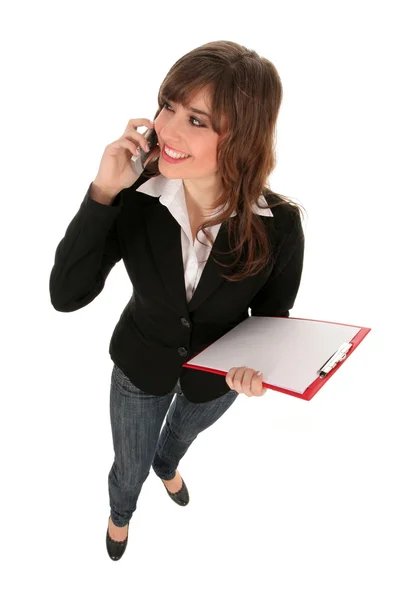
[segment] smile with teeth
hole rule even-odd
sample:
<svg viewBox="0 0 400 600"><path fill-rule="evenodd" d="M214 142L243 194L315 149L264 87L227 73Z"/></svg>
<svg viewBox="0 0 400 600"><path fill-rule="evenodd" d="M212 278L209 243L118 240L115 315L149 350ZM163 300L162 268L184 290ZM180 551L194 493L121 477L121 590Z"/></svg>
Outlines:
<svg viewBox="0 0 400 600"><path fill-rule="evenodd" d="M171 150L165 145L164 148L165 153L169 156L176 159L181 158L185 158L190 156L190 155L178 153Z"/></svg>

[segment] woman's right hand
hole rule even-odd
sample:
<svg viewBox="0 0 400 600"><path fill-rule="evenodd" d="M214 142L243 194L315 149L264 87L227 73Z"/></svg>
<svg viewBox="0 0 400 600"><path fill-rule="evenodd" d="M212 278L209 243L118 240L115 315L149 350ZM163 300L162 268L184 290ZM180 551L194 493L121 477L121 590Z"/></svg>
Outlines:
<svg viewBox="0 0 400 600"><path fill-rule="evenodd" d="M139 156L140 152L137 148L139 144L147 153L148 150L147 141L143 134L137 133L137 128L141 126L147 126L148 129L154 129L154 123L147 119L130 119L123 135L117 140L107 145L104 151L96 177L93 183L105 193L111 196L115 196L123 189L131 187L138 177L134 170L134 166L132 163L132 156Z"/></svg>

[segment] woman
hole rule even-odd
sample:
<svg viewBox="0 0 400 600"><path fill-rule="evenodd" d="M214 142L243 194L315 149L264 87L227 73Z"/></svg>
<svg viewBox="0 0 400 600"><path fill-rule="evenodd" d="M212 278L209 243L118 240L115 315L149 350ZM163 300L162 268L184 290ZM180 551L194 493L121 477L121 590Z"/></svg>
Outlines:
<svg viewBox="0 0 400 600"><path fill-rule="evenodd" d="M242 46L228 41L217 41L196 48L175 63L160 86L157 111L153 122L146 119L130 119L123 136L105 148L96 178L92 182L79 209L58 246L50 279L51 302L56 310L68 312L83 308L99 295L113 266L122 258L134 290L114 330L108 349L114 364L111 378L110 411L115 458L109 474L110 511L106 539L108 553L113 560L119 560L127 545L129 523L151 466L163 483L170 497L181 506L189 502L188 490L176 467L197 435L221 418L239 394L263 396L262 377L249 367L233 365L226 377L181 366L245 319L251 316L288 316L295 300L302 275L304 242L299 206L268 189L268 178L275 166L274 144L276 123L282 96L281 81L273 63ZM136 130L145 124L149 128L146 137ZM146 147L148 133L156 145ZM139 157L151 150L143 165ZM159 434L166 414L166 424Z"/></svg>

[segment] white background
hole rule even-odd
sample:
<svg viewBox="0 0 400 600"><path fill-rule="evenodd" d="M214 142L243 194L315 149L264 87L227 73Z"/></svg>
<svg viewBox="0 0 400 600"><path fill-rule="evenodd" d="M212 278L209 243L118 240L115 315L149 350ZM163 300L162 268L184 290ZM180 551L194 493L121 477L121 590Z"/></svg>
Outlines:
<svg viewBox="0 0 400 600"><path fill-rule="evenodd" d="M398 294L399 145L398 32L393 2L248 2L243 3L135 2L21 2L0 10L3 90L1 97L2 211L2 287L1 522L2 584L9 598L150 598L312 600L370 598L399 599L399 477ZM110 274L103 291L93 302L75 313L59 313L51 306L48 285L56 248L96 174L105 146L121 136L130 118L154 118L159 85L176 59L205 42L227 39L243 44L271 60L281 76L284 96L278 121L277 166L270 179L272 189L301 203L306 208L306 249L302 282L291 316L328 320L373 328L342 368L310 402L269 390L263 398L240 395L229 411L195 441L178 467L190 491L190 504L183 509L172 502L152 470L144 485L130 527L128 548L118 564L108 558L105 541L109 510L107 478L114 458L108 407L112 362L107 350L112 331L132 291L122 260Z"/></svg>

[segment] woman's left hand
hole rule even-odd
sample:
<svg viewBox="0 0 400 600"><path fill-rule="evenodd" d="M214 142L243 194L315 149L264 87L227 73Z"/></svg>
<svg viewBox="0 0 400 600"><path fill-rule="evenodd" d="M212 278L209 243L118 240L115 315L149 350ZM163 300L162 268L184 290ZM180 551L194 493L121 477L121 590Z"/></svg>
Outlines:
<svg viewBox="0 0 400 600"><path fill-rule="evenodd" d="M226 376L226 382L230 388L236 390L237 392L246 394L248 397L253 396L262 396L266 393L267 389L262 387L262 373L260 376L256 376L256 372L254 369L250 369L246 367L236 367L229 370Z"/></svg>

